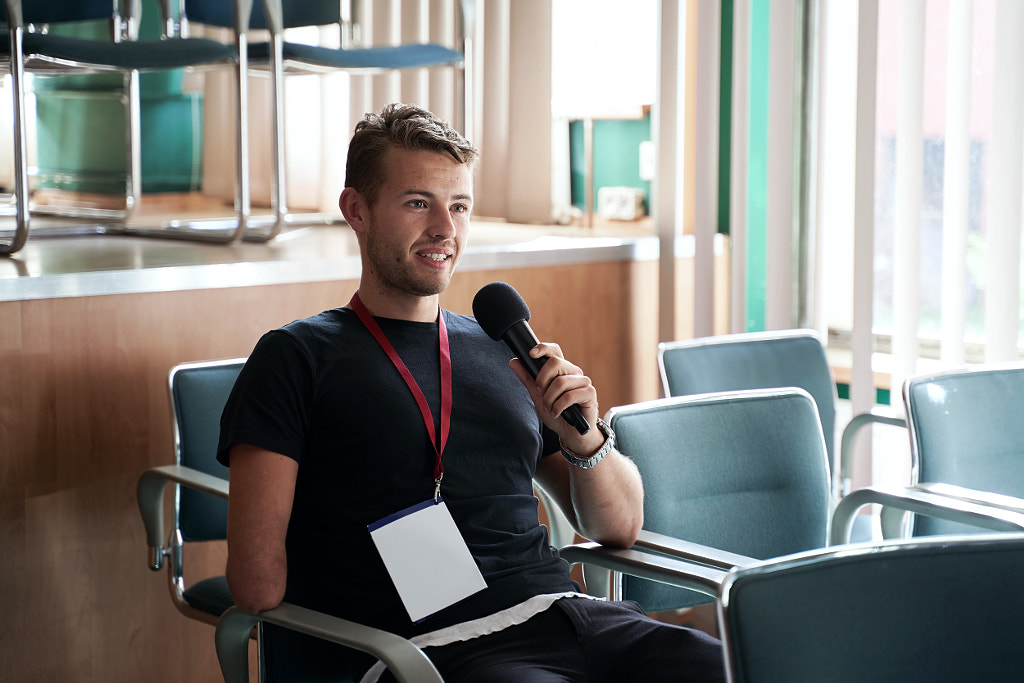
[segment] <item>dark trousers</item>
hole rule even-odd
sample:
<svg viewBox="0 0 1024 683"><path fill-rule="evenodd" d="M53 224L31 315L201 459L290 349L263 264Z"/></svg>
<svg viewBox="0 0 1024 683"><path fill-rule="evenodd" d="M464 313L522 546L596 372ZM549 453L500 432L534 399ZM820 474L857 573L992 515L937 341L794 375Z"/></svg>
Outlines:
<svg viewBox="0 0 1024 683"><path fill-rule="evenodd" d="M717 682L726 680L720 642L700 631L660 622L648 617L636 603L599 601L580 598L566 598L522 624L479 638L424 650L447 683L618 682L632 681L657 682ZM381 681L394 681L388 673Z"/></svg>

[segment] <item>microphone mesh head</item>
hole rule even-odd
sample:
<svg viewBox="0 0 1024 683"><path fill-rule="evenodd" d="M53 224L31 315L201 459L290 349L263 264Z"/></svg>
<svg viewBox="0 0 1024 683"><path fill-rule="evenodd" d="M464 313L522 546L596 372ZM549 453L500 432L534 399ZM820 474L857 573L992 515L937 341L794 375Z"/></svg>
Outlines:
<svg viewBox="0 0 1024 683"><path fill-rule="evenodd" d="M509 284L502 282L493 282L481 288L475 296L472 305L474 315L484 331L494 340L501 340L505 332L517 322L530 320L530 312L526 303L516 290Z"/></svg>

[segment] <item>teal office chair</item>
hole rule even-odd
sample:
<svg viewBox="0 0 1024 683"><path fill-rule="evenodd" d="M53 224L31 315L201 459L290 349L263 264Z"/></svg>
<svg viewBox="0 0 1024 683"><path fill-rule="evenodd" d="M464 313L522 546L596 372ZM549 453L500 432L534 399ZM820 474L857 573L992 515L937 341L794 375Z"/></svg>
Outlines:
<svg viewBox="0 0 1024 683"><path fill-rule="evenodd" d="M1024 431L1019 416L1024 404L1024 364L1005 364L956 369L910 378L905 381L903 389L911 439L911 485L907 488L872 486L855 491L838 505L833 518L834 533L842 535L859 508L871 504L885 505L888 499L921 494L944 497L946 510L940 515L912 515L908 524L904 509L883 507L881 517L886 536L976 533L982 530L1014 531L1022 529L1021 516L1024 511Z"/></svg>
<svg viewBox="0 0 1024 683"><path fill-rule="evenodd" d="M966 499L998 504L999 499L985 494L1024 498L1024 422L1021 417L1024 406L1024 364L991 365L947 371L908 379L903 386L911 435L912 483ZM912 535L926 535L977 532L978 528L929 517L914 517L912 527ZM1017 504L1009 503L1009 508L1024 509L1024 500ZM952 486L963 487L975 491L956 490Z"/></svg>
<svg viewBox="0 0 1024 683"><path fill-rule="evenodd" d="M167 567L173 605L186 616L214 624L233 602L224 576L209 577L186 584L185 567L185 548L187 543L226 540L228 469L216 461L220 414L245 359L231 360L179 364L169 372L169 385L174 431L175 464L152 468L142 474L138 484L137 496L150 550L150 568L155 572ZM163 522L165 485L173 483L173 518L171 531L165 543Z"/></svg>
<svg viewBox="0 0 1024 683"><path fill-rule="evenodd" d="M246 23L241 19L249 15L252 0L218 0L233 8L234 45L225 45L212 40L169 36L159 40L137 40L141 14L141 0L5 0L6 34L2 44L4 68L11 76L13 103L15 203L15 229L0 231L6 242L0 245L0 254L13 254L23 247L28 237L31 213L40 207L31 207L26 114L29 95L25 74L44 76L114 73L123 75L126 106L126 185L124 211L60 210L60 214L95 217L102 221L116 223L121 227L100 226L99 233L115 231L216 241L232 241L243 235L249 215L246 175L248 165L244 134L247 120L244 104L247 98L244 78L236 78L236 100L240 125L236 162L240 179L236 200L237 216L229 227L218 226L213 230L195 230L170 224L157 229L131 228L126 224L138 210L141 199L141 174L139 73L189 68L232 68L237 75L246 71ZM59 35L42 30L50 25L91 20L109 20L111 28L111 41L88 40Z"/></svg>
<svg viewBox="0 0 1024 683"><path fill-rule="evenodd" d="M816 683L1009 681L1019 679L1024 668L1024 622L1019 618L1024 606L1024 536L1019 534L886 542L805 553L757 564L732 572L724 581L718 609L727 666L727 678L731 683L810 682Z"/></svg>
<svg viewBox="0 0 1024 683"><path fill-rule="evenodd" d="M817 407L812 397L804 389L792 388L760 389L659 399L609 410L606 419L616 433L618 450L636 463L645 485L644 528L637 543L629 550L607 548L591 542L565 547L560 552L567 561L616 572L612 596L635 600L649 612L680 609L715 599L723 572L755 562L848 541L849 524L829 537L829 468ZM890 507L925 514L948 515L969 513L998 528L1024 529L1024 516L1006 511L991 515L983 505L966 505L967 512L949 510L945 496L923 491L894 493L883 502Z"/></svg>
<svg viewBox="0 0 1024 683"><path fill-rule="evenodd" d="M829 468L818 412L812 397L803 389L789 388L717 393L655 400L611 409L605 419L616 433L618 450L635 461L644 483L644 529L635 550L670 555L726 569L751 558L766 559L826 545L829 508ZM638 601L648 612L674 610L710 601L708 595L630 575L617 574L611 596ZM579 544L561 551L566 560L618 570L599 561L606 549L594 544Z"/></svg>
<svg viewBox="0 0 1024 683"><path fill-rule="evenodd" d="M838 456L835 447L837 391L834 379L820 336L811 329L733 334L658 344L658 360L665 396L678 396L722 391L793 386L803 388L813 397L818 409L829 460L833 473L832 494L834 505L851 490L853 440L861 429L872 424L906 427L905 419L878 410L854 416L843 431ZM851 537L855 540L868 540L874 535L868 517L857 519Z"/></svg>
<svg viewBox="0 0 1024 683"><path fill-rule="evenodd" d="M271 108L272 146L271 201L275 218L267 237L275 236L286 223L341 222L341 218L288 214L286 202L284 112L284 79L286 74L319 74L340 71L358 74L370 74L396 70L441 67L452 67L457 73L459 107L465 122L468 118L469 95L466 62L470 54L468 47L471 41L475 16L473 0L459 0L457 24L461 29L461 41L457 49L434 43L412 43L376 46L350 46L347 38L350 32L344 21L339 0L255 0L249 25L253 29L269 30L269 41L251 43L248 47L248 63L251 68L269 71L272 96ZM232 19L227 6L205 0L161 0L166 3L179 2L182 24L195 23L230 28ZM342 39L342 47L338 48L292 42L285 39L284 30L306 26L335 27Z"/></svg>
<svg viewBox="0 0 1024 683"><path fill-rule="evenodd" d="M151 468L140 475L137 496L150 550L150 568L157 572L167 566L172 600L176 608L188 617L216 625L215 642L225 681L249 682L249 642L252 633L261 634L266 622L368 652L386 662L399 681L442 681L434 667L418 648L399 636L286 603L253 617L239 611L233 604L225 576L221 575L196 580L186 576L186 546L191 542L222 541L226 538L227 500L229 493L228 470L216 460L221 413L245 359L177 364L171 371L169 379L175 438L175 464ZM173 484L173 527L164 541L164 499L167 483ZM261 670L260 675L273 679L273 673Z"/></svg>

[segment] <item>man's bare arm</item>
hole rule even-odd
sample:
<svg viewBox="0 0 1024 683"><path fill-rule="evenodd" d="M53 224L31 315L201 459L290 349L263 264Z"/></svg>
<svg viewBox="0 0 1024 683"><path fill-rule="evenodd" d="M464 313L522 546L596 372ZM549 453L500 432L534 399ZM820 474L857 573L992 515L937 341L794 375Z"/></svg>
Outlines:
<svg viewBox="0 0 1024 683"><path fill-rule="evenodd" d="M249 445L239 444L230 450L230 492L227 536L228 542L227 578L234 602L244 611L252 614L278 606L284 597L287 573L285 540L293 502L298 463L291 458Z"/></svg>
<svg viewBox="0 0 1024 683"><path fill-rule="evenodd" d="M536 474L539 483L558 503L581 535L604 544L628 548L634 543L643 525L643 488L639 472L632 461L613 448L604 459L591 469L583 469L570 464L558 454L544 458ZM542 343L530 351L532 356L548 358L535 379L530 377L522 363L515 359L509 365L529 391L541 420L558 434L563 445L584 459L596 453L603 445L605 437L595 425L598 415L597 391L579 368L564 359L560 348L556 344ZM570 405L579 405L591 428L586 435L581 435L571 426L558 416Z"/></svg>

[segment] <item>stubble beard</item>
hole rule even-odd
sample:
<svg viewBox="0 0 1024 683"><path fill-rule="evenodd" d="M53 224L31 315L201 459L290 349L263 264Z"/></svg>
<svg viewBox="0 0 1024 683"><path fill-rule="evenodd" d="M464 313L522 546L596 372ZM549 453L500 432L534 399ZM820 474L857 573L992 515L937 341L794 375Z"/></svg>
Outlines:
<svg viewBox="0 0 1024 683"><path fill-rule="evenodd" d="M454 266L443 274L439 272L436 276L417 277L406 260L406 254L391 250L387 246L374 238L372 232L366 235L367 256L371 266L374 270L379 286L393 292L412 297L427 297L440 294L447 289L454 271ZM454 255L449 259L455 259Z"/></svg>

